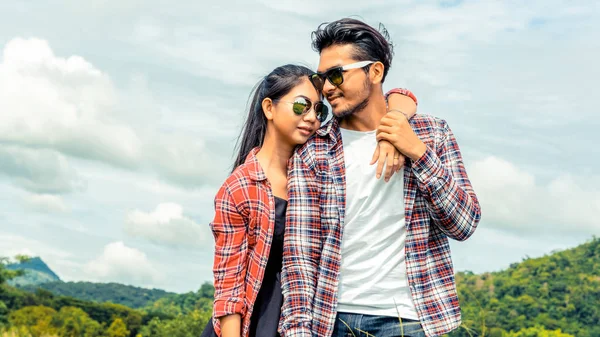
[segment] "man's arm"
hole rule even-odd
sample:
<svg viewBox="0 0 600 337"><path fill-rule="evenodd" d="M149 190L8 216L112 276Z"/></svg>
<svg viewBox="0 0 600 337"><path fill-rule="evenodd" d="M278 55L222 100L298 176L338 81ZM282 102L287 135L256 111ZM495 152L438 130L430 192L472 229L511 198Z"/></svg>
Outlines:
<svg viewBox="0 0 600 337"><path fill-rule="evenodd" d="M279 330L282 337L312 337L311 329L312 323L312 304L316 288L318 265L320 258L322 244L321 240L318 181L314 171L309 168L297 152L292 158L288 178L288 202L281 280L284 300L282 310Z"/></svg>
<svg viewBox="0 0 600 337"><path fill-rule="evenodd" d="M465 240L472 235L481 217L480 205L466 173L458 145L452 132L445 121L438 119L432 122L433 126L426 122L419 122L415 127L425 128L429 132L435 132L434 138L441 139L434 150L422 142L404 116L399 112L392 111L382 118L377 134L377 140L387 140L413 161L411 168L417 179L417 186L430 206L429 210L434 223L451 238L461 241Z"/></svg>
<svg viewBox="0 0 600 337"><path fill-rule="evenodd" d="M412 164L412 170L416 176L419 189L430 206L430 214L435 225L439 227L447 236L459 241L463 241L469 238L474 232L481 218L481 208L465 169L459 147L453 134L446 122L441 120L442 140L436 151L427 147L423 155Z"/></svg>

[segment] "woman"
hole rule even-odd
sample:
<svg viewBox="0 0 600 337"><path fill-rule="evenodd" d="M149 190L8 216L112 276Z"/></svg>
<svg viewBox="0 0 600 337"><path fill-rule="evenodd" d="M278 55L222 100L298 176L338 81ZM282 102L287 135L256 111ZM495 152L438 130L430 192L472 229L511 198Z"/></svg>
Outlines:
<svg viewBox="0 0 600 337"><path fill-rule="evenodd" d="M219 190L215 199L216 214L211 226L215 239L214 281L215 295L212 319L201 336L245 337L250 336L278 336L277 330L282 302L280 280L287 199L287 163L297 145L305 143L328 117L329 110L309 80L309 75L315 73L304 66L286 65L275 69L257 85L251 102L248 117L241 135L239 153L236 158L233 171ZM389 158L394 158L394 148L387 143L385 150L382 143L380 152L387 153ZM401 108L390 105L390 109Z"/></svg>

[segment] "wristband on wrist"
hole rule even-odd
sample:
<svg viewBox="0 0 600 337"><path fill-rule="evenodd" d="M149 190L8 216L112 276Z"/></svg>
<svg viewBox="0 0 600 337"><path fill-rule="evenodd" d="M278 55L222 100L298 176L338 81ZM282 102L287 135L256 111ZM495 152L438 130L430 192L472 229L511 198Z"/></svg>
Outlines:
<svg viewBox="0 0 600 337"><path fill-rule="evenodd" d="M396 93L401 94L407 96L412 99L415 103L417 105L418 105L418 101L416 97L410 90L402 88L395 88L390 90L385 94L385 98L387 102L389 95Z"/></svg>

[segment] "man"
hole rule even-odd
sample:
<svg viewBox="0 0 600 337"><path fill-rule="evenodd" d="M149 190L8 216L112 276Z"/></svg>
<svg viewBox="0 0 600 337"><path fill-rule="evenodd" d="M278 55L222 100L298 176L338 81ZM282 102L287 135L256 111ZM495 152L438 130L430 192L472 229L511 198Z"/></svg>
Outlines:
<svg viewBox="0 0 600 337"><path fill-rule="evenodd" d="M415 115L409 122L402 111L387 111L382 86L392 61L392 46L380 32L358 20L343 19L319 27L313 34L313 48L320 53L319 72L311 77L312 84L325 95L332 107L335 118L300 149L293 159L295 169L290 173L288 212L282 281L284 301L280 331L284 337L307 336L359 336L366 332L373 336L440 336L460 326L460 313L448 238L463 241L472 235L480 219L480 206L466 173L455 137L445 121L431 116ZM365 163L376 140L388 140L407 158L403 174L395 174L387 183L375 177L374 167Z"/></svg>

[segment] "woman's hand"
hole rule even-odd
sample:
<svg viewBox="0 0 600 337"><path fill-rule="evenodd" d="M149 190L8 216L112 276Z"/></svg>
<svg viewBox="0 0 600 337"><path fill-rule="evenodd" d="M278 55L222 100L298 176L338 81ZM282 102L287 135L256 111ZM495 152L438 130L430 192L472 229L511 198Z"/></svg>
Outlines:
<svg viewBox="0 0 600 337"><path fill-rule="evenodd" d="M221 332L222 337L241 337L241 314L234 314L225 316L219 318L220 322Z"/></svg>
<svg viewBox="0 0 600 337"><path fill-rule="evenodd" d="M381 131L381 126L377 131L378 137L378 144L376 148L371 161L371 165L378 163L376 173L377 180L381 177L385 165L384 179L387 183L392 175L400 170L404 166L406 159L404 155L393 145L391 139L382 139L379 134ZM387 97L388 105L388 115L391 110L392 111L403 114L408 122L417 112L417 106L415 100L407 95L396 93L392 93Z"/></svg>

